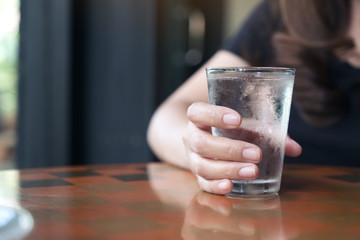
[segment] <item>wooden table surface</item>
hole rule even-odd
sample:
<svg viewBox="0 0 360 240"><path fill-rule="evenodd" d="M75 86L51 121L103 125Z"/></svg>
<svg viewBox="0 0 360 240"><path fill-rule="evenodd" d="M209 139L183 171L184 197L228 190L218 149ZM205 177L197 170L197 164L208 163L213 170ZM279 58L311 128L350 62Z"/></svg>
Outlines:
<svg viewBox="0 0 360 240"><path fill-rule="evenodd" d="M205 193L200 190L193 175L186 171L161 163L139 164L99 165L18 170L0 170L0 204L0 240L25 235L25 239L88 239L92 240L103 239L119 239L123 240L152 239L275 239L323 240L336 239L346 240L360 239L360 168L301 165L285 165L281 189L278 197L266 200L241 200Z"/></svg>

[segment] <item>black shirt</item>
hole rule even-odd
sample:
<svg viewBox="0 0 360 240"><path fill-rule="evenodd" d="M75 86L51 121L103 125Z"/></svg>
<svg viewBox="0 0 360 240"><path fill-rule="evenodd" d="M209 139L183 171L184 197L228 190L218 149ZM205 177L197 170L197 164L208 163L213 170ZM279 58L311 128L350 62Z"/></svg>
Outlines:
<svg viewBox="0 0 360 240"><path fill-rule="evenodd" d="M334 60L327 68L333 81L337 84L336 85L347 93L351 101L350 110L344 118L332 126L324 128L319 128L311 126L302 119L294 105L291 110L288 133L291 137L302 145L303 149L303 153L300 157L293 159L286 158L284 161L298 163L325 164L332 165L360 166L360 118L358 102L358 91L356 91L356 82L360 77L360 70L353 67L347 63L339 60ZM232 52L247 60L253 56L261 61L254 63L258 66L270 66L273 55L271 43L271 38L274 31L282 27L282 21L278 9L271 9L270 0L265 0L257 7L244 24L238 33L233 36L222 48ZM254 30L261 27L262 31Z"/></svg>

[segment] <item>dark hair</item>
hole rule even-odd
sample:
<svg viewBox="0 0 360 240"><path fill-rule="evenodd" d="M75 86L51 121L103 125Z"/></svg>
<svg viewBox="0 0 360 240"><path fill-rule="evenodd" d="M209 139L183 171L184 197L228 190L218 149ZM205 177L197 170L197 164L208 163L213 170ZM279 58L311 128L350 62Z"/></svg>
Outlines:
<svg viewBox="0 0 360 240"><path fill-rule="evenodd" d="M279 0L277 1L272 1L274 9L278 9L282 20L282 28L276 31L272 38L272 42L274 54L274 64L284 66L290 66L296 68L296 78L294 88L293 102L298 108L303 119L310 124L314 126L321 127L332 125L340 120L348 110L348 101L345 93L338 89L329 79L328 67L330 62L338 57L338 53L349 50L354 47L352 40L346 38L346 33L349 27L350 21L351 0Z"/></svg>

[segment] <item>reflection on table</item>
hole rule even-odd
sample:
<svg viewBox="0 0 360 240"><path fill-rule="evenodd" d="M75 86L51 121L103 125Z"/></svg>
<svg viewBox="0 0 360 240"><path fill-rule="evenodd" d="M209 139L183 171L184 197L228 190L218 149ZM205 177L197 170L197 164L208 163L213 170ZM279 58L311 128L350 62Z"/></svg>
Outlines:
<svg viewBox="0 0 360 240"><path fill-rule="evenodd" d="M278 197L262 200L243 200L205 193L198 188L195 177L189 172L161 163L144 164L94 165L90 166L68 167L0 171L1 189L1 206L13 206L23 210L22 214L28 221L24 232L29 232L25 239L159 239L339 239L360 239L360 169L354 168L301 165L285 165L281 190ZM0 237L5 232L0 221Z"/></svg>

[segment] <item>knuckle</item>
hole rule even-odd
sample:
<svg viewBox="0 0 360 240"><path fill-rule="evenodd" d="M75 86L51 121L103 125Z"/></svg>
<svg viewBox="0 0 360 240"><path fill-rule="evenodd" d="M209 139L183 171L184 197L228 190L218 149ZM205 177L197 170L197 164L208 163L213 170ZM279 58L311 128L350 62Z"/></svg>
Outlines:
<svg viewBox="0 0 360 240"><path fill-rule="evenodd" d="M197 181L199 186L202 190L206 190L207 188L206 184L206 180L201 177L202 176L197 175Z"/></svg>
<svg viewBox="0 0 360 240"><path fill-rule="evenodd" d="M217 186L218 185L217 182L212 182L210 183L209 183L207 187L207 191L213 193L218 193Z"/></svg>
<svg viewBox="0 0 360 240"><path fill-rule="evenodd" d="M194 174L198 176L199 174L199 169L201 168L200 165L201 165L200 160L198 157L192 157L190 163L190 168L193 173Z"/></svg>
<svg viewBox="0 0 360 240"><path fill-rule="evenodd" d="M230 167L229 167L223 170L224 178L231 179L233 179L237 177L237 174L234 172L236 172L236 168L232 166Z"/></svg>
<svg viewBox="0 0 360 240"><path fill-rule="evenodd" d="M191 139L191 131L190 129L191 127L189 122L186 130L181 137L182 141L185 146L188 146L189 144L189 139Z"/></svg>
<svg viewBox="0 0 360 240"><path fill-rule="evenodd" d="M202 158L198 157L194 157L192 160L191 165L191 171L196 175L200 177L205 181L205 179L208 179L208 172L206 168L205 166L204 168L204 160Z"/></svg>
<svg viewBox="0 0 360 240"><path fill-rule="evenodd" d="M200 188L204 191L211 193L215 193L214 189L213 184L212 184L207 180L200 176L197 176L198 184Z"/></svg>
<svg viewBox="0 0 360 240"><path fill-rule="evenodd" d="M188 136L184 135L180 137L182 138L181 139L184 146L187 146L188 140L187 142L187 137Z"/></svg>
<svg viewBox="0 0 360 240"><path fill-rule="evenodd" d="M197 103L194 103L190 105L187 110L187 115L188 119L192 120L193 119L195 118L196 114Z"/></svg>
<svg viewBox="0 0 360 240"><path fill-rule="evenodd" d="M197 174L205 179L209 178L208 177L208 174L206 170L206 168L204 168L202 164L198 164L196 168L196 170Z"/></svg>
<svg viewBox="0 0 360 240"><path fill-rule="evenodd" d="M204 151L206 140L206 139L203 135L199 134L193 134L189 140L190 142L190 146L192 151L199 154L203 153Z"/></svg>
<svg viewBox="0 0 360 240"><path fill-rule="evenodd" d="M222 115L218 113L220 112L215 109L217 108L210 108L208 111L208 113L210 117L210 118L215 120L215 119L219 118L219 115Z"/></svg>
<svg viewBox="0 0 360 240"><path fill-rule="evenodd" d="M235 146L229 143L227 143L224 148L225 152L226 153L228 157L233 158L239 155L240 150Z"/></svg>
<svg viewBox="0 0 360 240"><path fill-rule="evenodd" d="M220 113L219 112L216 107L212 107L208 109L207 110L208 120L209 120L211 125L216 126L214 125L219 125L220 122L221 124L221 120L222 114Z"/></svg>

